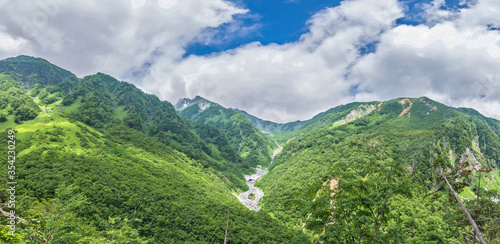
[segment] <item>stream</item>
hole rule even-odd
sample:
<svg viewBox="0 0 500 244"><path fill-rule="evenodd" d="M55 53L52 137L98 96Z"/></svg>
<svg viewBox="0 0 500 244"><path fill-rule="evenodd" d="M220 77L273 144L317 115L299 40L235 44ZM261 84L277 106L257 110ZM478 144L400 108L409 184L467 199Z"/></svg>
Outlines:
<svg viewBox="0 0 500 244"><path fill-rule="evenodd" d="M264 196L264 192L260 189L254 186L255 182L268 172L268 168L262 169L259 165L256 169L256 174L246 175L245 176L246 183L249 187L249 191L243 192L238 195L233 194L238 198L240 202L251 210L259 211L258 205L260 201L260 199ZM278 149L275 150L271 158L270 164L272 164L276 155L281 152L282 148L276 141L274 142L278 145ZM253 194L253 197L249 197L250 194Z"/></svg>

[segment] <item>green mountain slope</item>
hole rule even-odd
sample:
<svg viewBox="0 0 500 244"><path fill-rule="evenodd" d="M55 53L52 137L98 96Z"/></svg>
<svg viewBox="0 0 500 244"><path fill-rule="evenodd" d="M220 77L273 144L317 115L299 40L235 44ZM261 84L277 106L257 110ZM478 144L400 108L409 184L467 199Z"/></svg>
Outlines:
<svg viewBox="0 0 500 244"><path fill-rule="evenodd" d="M417 197L409 199L405 197L399 200L411 205L420 201L429 205L422 205L424 210L439 201L439 207L434 207L426 215L412 216L411 221L425 221L433 216L441 221L446 219L443 208L453 208L439 200L428 201L422 198L424 193L441 185L428 181L435 173L435 162L439 157L450 168L456 167L467 160L473 168L496 168L500 166L499 148L500 140L497 127L498 121L486 118L469 109L455 109L423 97L408 99L396 99L384 102L358 103L346 105L349 109L335 109L321 117L321 122L311 126L308 130L287 143L268 172L256 185L266 192L261 204L263 209L270 212L283 223L299 229L306 224L310 226L307 220L319 212L328 213L330 199L319 209L315 201L323 186L330 185L333 191L337 184L347 184L348 180L358 178L362 182L379 177L385 167L393 168L394 162L401 162L405 176L400 179L410 179L423 189L413 192ZM420 240L448 240L445 238L458 238L453 231L443 230L437 237L426 229L425 225L414 225L412 229L420 231ZM398 222L388 222L388 226L379 233L381 237L391 239L391 226L402 224ZM405 231L406 225L398 226L400 238L407 240L416 235ZM328 221L323 223L320 233L324 241L334 237L324 231L329 226ZM391 206L391 214L401 214L402 207L394 202ZM452 222L442 223L440 228L450 228ZM371 223L367 214L360 223ZM325 197L339 200L341 195L332 195ZM337 230L330 233L340 233L341 227L337 226ZM357 189L358 194L362 194L362 189ZM393 221L401 221L400 216ZM318 226L310 227L309 232ZM377 206L384 205L382 200ZM364 229L363 233L371 233ZM341 235L348 236L347 232Z"/></svg>
<svg viewBox="0 0 500 244"><path fill-rule="evenodd" d="M247 189L242 174L246 172L240 158L231 148L225 136L216 127L193 123L177 115L172 105L142 91L127 83L120 82L109 76L100 74L85 77L67 92L46 88L66 83L65 76L51 76L52 72L61 70L43 60L24 57L8 59L10 70L0 74L0 89L2 100L1 113L5 115L0 127L2 144L7 146L8 131L15 131L15 162L16 196L19 202L16 216L30 221L26 224L18 223L16 239L8 235L7 219L2 218L0 228L0 239L7 243L38 243L48 238L51 243L148 243L222 243L230 203L228 240L233 243L283 243L303 236L297 231L289 229L272 218L264 211L254 212L241 205L231 192ZM36 84L50 96L56 96L59 100L43 101L34 91ZM28 77L52 77L43 82L35 82L33 87L25 86ZM1 186L0 203L7 203L9 198L5 184ZM7 176L7 161L2 164L2 175ZM0 150L1 158L7 158L7 150ZM36 69L40 63L47 66L42 69ZM16 67L17 62L22 62L22 69Z"/></svg>
<svg viewBox="0 0 500 244"><path fill-rule="evenodd" d="M244 161L246 166L255 167L258 165L267 166L270 162L273 149L277 147L275 143L267 137L258 129L243 115L230 109L225 108L220 105L198 96L193 99L181 99L176 106L180 115L197 123L207 124L218 128L226 137L229 143L237 153Z"/></svg>
<svg viewBox="0 0 500 244"><path fill-rule="evenodd" d="M449 107L427 98L400 98L382 102L353 103L332 108L308 120L281 124L262 120L239 110L225 108L201 97L181 100L176 106L144 92L132 85L101 73L79 79L70 72L53 65L43 59L21 56L0 61L0 144L7 148L15 142L15 161L2 160L1 174L16 181L16 216L20 217L15 237L9 235L8 202L12 197L7 189L10 185L0 183L0 243L222 243L227 222L229 218L228 243L466 243L473 233L468 221L453 197L445 179L458 193L490 244L500 241L499 169L500 165L500 122L482 115L473 109ZM232 194L248 190L243 174L251 174L258 164L269 167L269 172L256 181L255 185L264 191L259 211L250 211ZM270 166L270 156L276 147L275 139L283 148ZM8 159L9 150L0 149L0 158ZM480 180L478 169L484 169Z"/></svg>
<svg viewBox="0 0 500 244"><path fill-rule="evenodd" d="M237 109L232 109L246 116L256 127L267 135L278 141L281 144L286 143L289 139L306 132L328 121L338 119L338 117L342 116L351 109L360 103L352 103L350 104L344 105L333 108L319 114L308 120L302 121L297 121L285 123L276 123L271 121L263 120L254 116L249 114L245 111Z"/></svg>

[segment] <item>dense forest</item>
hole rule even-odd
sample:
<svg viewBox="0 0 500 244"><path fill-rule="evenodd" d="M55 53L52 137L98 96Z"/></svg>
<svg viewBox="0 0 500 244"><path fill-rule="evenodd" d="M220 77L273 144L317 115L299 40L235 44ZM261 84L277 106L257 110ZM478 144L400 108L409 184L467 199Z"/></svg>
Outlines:
<svg viewBox="0 0 500 244"><path fill-rule="evenodd" d="M230 243L282 243L291 240L309 240L300 231L287 228L264 211L254 212L241 205L231 193L247 190L243 174L251 172L251 168L235 151L221 131L211 126L192 122L177 115L172 105L142 91L130 84L100 73L79 79L43 60L22 56L0 61L0 88L2 104L0 113L4 119L0 124L2 135L0 140L7 149L10 131L15 132L15 148L16 210L18 221L15 237L10 235L7 217L3 214L0 232L0 241L6 243L220 243L224 240L229 208L230 227L227 238ZM0 203L8 203L7 185L1 184ZM2 160L2 176L8 177L7 162ZM7 150L0 149L2 159L7 159ZM45 100L46 96L58 98ZM5 204L2 209L9 210Z"/></svg>
<svg viewBox="0 0 500 244"><path fill-rule="evenodd" d="M249 119L242 114L200 97L199 96L194 99L189 101L185 99L180 101L176 106L178 108L179 114L198 123L211 125L217 128L224 133L230 144L237 153L242 157L246 164L255 167L258 165L266 166L270 161L270 156L277 145L261 131L253 125Z"/></svg>
<svg viewBox="0 0 500 244"><path fill-rule="evenodd" d="M228 243L469 243L476 238L477 242L500 243L500 122L483 116L473 109L449 107L427 98L400 98L382 102L352 103L336 107L319 114L310 120L281 124L263 120L240 110L229 109L200 97L182 100L175 106L130 84L101 73L81 78L40 58L20 56L0 61L0 139L1 175L6 179L15 181L15 236L10 235L10 184L0 184L0 243L223 243L226 236ZM255 183L265 194L260 204L260 211L250 211L233 195L248 190L244 175L254 173L256 165L269 166L269 172ZM270 164L277 142L284 148ZM463 204L480 233L475 231L459 201Z"/></svg>
<svg viewBox="0 0 500 244"><path fill-rule="evenodd" d="M323 122L289 142L270 168L270 172L257 183L266 193L261 204L263 209L272 213L273 217L292 228L301 228L315 239L330 243L366 243L370 242L387 243L443 243L454 242L465 243L472 239L474 234L470 224L444 182L443 175L450 179L454 190L461 193L462 199L481 229L486 240L490 243L498 243L500 235L499 181L500 158L497 151L500 147L496 121L471 112L463 113L464 109L454 109L423 97L414 99L396 99L385 102L358 104L327 115L322 118ZM485 180L478 188L480 175ZM364 115L367 109L372 111Z"/></svg>

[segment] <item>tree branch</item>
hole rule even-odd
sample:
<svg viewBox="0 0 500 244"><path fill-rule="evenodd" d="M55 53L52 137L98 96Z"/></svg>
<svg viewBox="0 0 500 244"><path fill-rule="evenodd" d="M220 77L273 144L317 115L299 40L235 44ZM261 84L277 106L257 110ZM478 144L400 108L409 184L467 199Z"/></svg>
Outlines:
<svg viewBox="0 0 500 244"><path fill-rule="evenodd" d="M18 220L26 221L25 219L15 216L5 211L1 208L0 209L0 213L3 213L1 214L8 218L13 217Z"/></svg>
<svg viewBox="0 0 500 244"><path fill-rule="evenodd" d="M228 212L227 219L227 223L226 227L225 232L224 244L228 243L227 242L227 237L229 224L230 208L230 202L228 202Z"/></svg>
<svg viewBox="0 0 500 244"><path fill-rule="evenodd" d="M477 237L482 244L486 244L481 232L469 213L461 201L457 194L452 187L445 175L442 174L442 176L446 182L450 190L453 194L456 200L466 215L473 228L476 232L477 233Z"/></svg>

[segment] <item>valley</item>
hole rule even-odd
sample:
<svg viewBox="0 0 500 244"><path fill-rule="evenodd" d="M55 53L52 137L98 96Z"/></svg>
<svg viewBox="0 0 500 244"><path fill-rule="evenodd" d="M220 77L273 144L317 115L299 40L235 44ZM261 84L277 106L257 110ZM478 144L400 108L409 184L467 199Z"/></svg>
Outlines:
<svg viewBox="0 0 500 244"><path fill-rule="evenodd" d="M457 192L489 243L500 241L499 216L500 121L482 115L473 109L450 107L426 97L411 98L405 97L384 101L356 102L338 106L318 114L309 120L281 123L263 120L242 110L230 109L201 97L183 99L175 105L143 92L131 84L100 73L81 78L40 58L21 56L0 61L0 131L5 135L10 131L16 132L16 199L20 202L16 217L33 220L18 223L18 237L8 237L7 206L1 205L0 243L39 243L44 239L59 243L222 243L226 236L229 243L466 243L473 230L463 211L452 196L451 191ZM9 202L5 183L1 187L0 204ZM9 172L6 162L1 165L3 176ZM7 158L7 152L0 149L0 157ZM7 145L7 136L2 136L0 142ZM446 177L451 187L442 180Z"/></svg>
<svg viewBox="0 0 500 244"><path fill-rule="evenodd" d="M268 172L268 168L263 169L259 166L255 169L257 173L249 175L244 175L246 183L249 187L248 191L238 194L234 194L242 204L249 208L250 210L254 210L259 211L259 205L261 199L264 195L264 193L260 188L255 187L255 183ZM280 153L283 148L275 141L278 147L274 152L271 158L270 165L272 165L275 157Z"/></svg>

